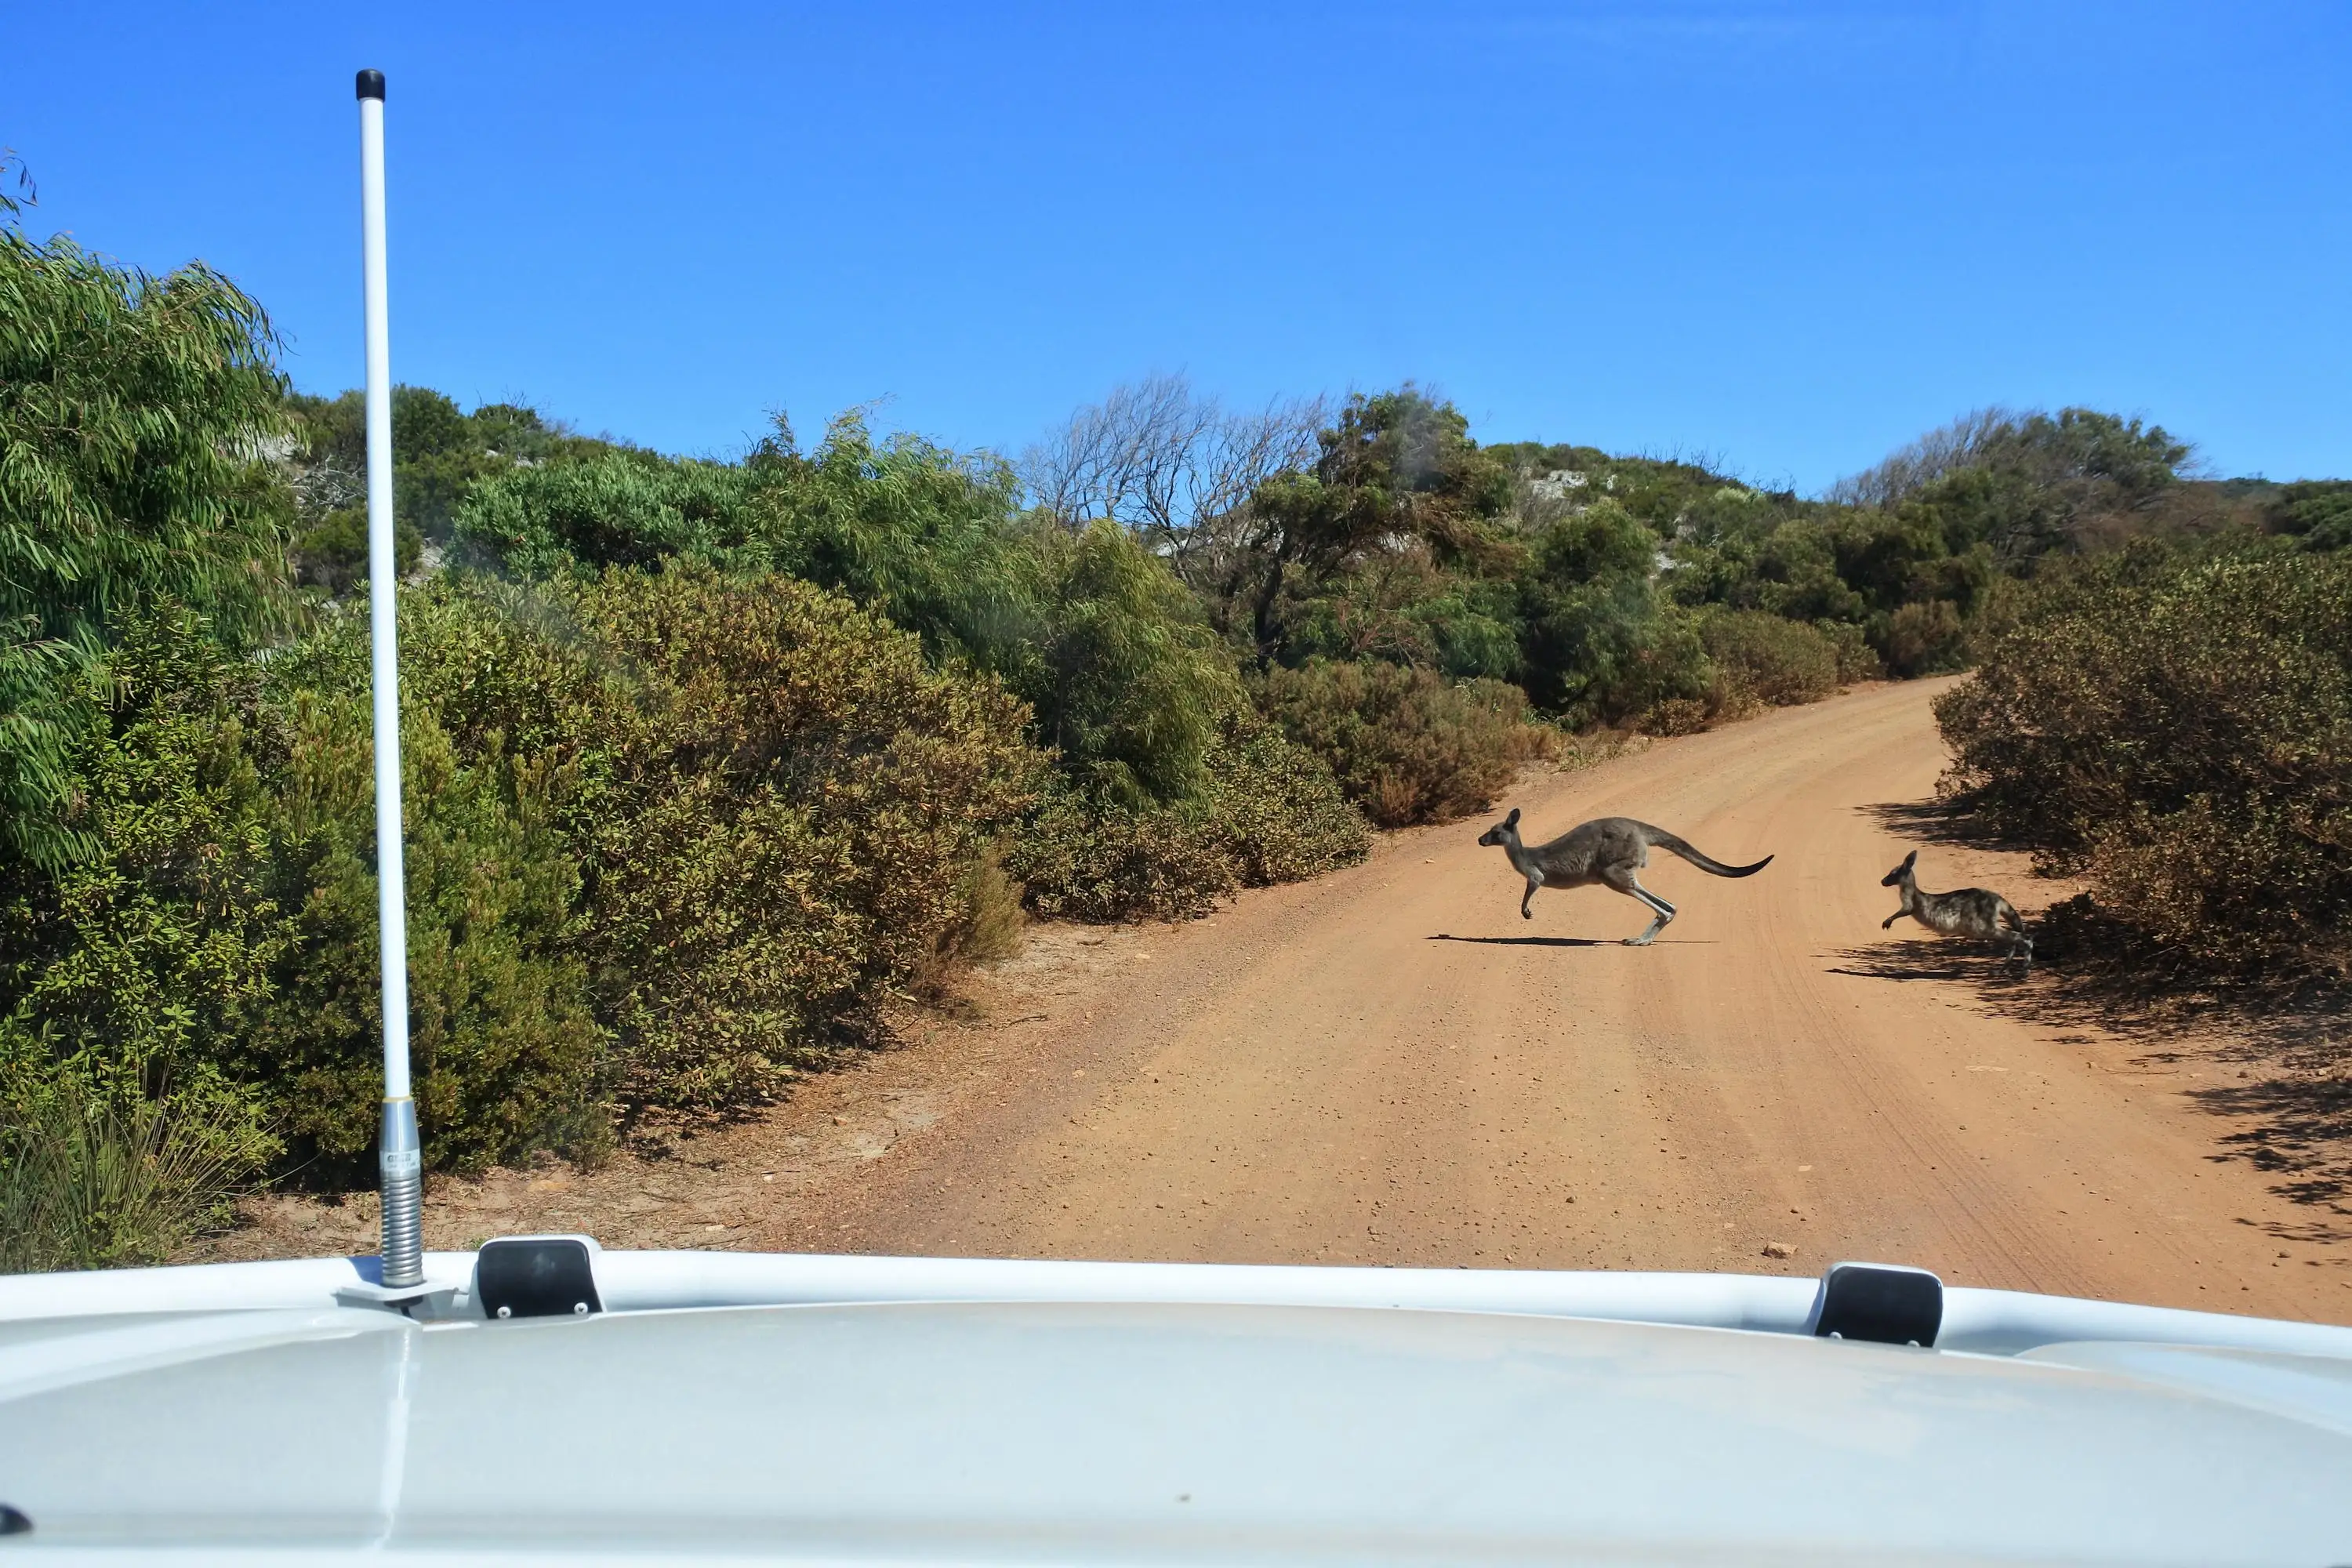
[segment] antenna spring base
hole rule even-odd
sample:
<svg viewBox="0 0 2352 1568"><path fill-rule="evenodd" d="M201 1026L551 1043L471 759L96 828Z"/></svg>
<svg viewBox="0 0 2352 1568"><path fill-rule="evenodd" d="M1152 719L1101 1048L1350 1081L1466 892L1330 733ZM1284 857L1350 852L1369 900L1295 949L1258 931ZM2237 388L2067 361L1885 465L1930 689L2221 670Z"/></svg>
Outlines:
<svg viewBox="0 0 2352 1568"><path fill-rule="evenodd" d="M382 1194L382 1279L384 1286L397 1288L421 1285L424 1281L422 1235L422 1193L421 1144L414 1100L405 1097L383 1101L379 1160Z"/></svg>

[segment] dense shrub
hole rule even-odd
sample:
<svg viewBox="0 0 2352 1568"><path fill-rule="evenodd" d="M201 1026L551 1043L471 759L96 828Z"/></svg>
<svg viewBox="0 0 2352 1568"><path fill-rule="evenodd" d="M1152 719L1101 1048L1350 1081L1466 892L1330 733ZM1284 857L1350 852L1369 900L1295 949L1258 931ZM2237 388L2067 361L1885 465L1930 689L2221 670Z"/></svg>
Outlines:
<svg viewBox="0 0 2352 1568"><path fill-rule="evenodd" d="M1887 618L1878 638L1879 651L1891 672L1906 678L1945 672L1964 668L1968 655L1967 633L1956 605L1943 599L1906 604Z"/></svg>
<svg viewBox="0 0 2352 1568"><path fill-rule="evenodd" d="M1822 620L1811 623L1830 645L1836 661L1836 679L1841 684L1882 679L1886 674L1883 661L1868 642L1864 626L1850 622Z"/></svg>
<svg viewBox="0 0 2352 1568"><path fill-rule="evenodd" d="M626 1093L638 1103L716 1107L761 1095L917 968L957 914L958 879L1029 801L1040 760L1023 740L1025 713L997 682L929 667L917 640L839 597L784 577L738 583L684 568L658 576L610 573L580 598L579 618L600 649L643 683L601 710L612 760L610 781L585 805L580 843L589 870L591 920L583 943L600 1011L616 1032Z"/></svg>
<svg viewBox="0 0 2352 1568"><path fill-rule="evenodd" d="M1167 805L1138 805L1102 801L1056 779L1017 841L1011 866L1026 886L1029 903L1041 916L1094 921L1142 918L1171 921L1198 918L1238 886L1238 869L1220 841L1207 805L1198 799Z"/></svg>
<svg viewBox="0 0 2352 1568"><path fill-rule="evenodd" d="M467 767L507 775L499 792L516 832L553 837L541 863L575 866L578 895L543 919L516 909L506 923L544 935L550 952L578 967L584 1007L609 1047L608 1092L625 1107L726 1108L772 1094L785 1075L860 1032L879 998L927 963L960 910L958 888L987 847L1024 809L1041 758L1023 742L1024 710L995 681L929 665L917 640L839 597L788 577L730 578L683 564L656 574L614 568L589 581L520 589L470 576L446 577L405 600L413 695L451 735ZM364 657L355 622L343 656Z"/></svg>
<svg viewBox="0 0 2352 1568"><path fill-rule="evenodd" d="M32 1114L54 1094L124 1115L142 1098L166 1097L189 1108L185 1124L214 1129L225 1164L247 1171L275 1156L278 1146L260 1097L227 1059L266 1015L295 931L274 897L271 857L278 816L264 777L283 741L248 667L225 654L201 616L171 608L120 621L115 650L79 677L89 688L75 699L95 714L68 754L74 805L69 822L100 848L52 874L26 860L0 860L0 1122Z"/></svg>
<svg viewBox="0 0 2352 1568"><path fill-rule="evenodd" d="M425 707L404 703L402 748L411 1061L427 1159L436 1168L472 1169L546 1148L590 1157L606 1142L607 1041L583 994L586 971L571 949L582 871L554 820L544 769L494 749L466 758ZM382 1030L371 724L366 702L346 689L297 691L291 701L296 734L285 780L276 879L295 933L262 1019L228 1054L241 1079L261 1087L285 1134L322 1176L360 1175L376 1138Z"/></svg>
<svg viewBox="0 0 2352 1568"><path fill-rule="evenodd" d="M467 543L525 575L562 575L585 568L683 562L745 574L786 574L840 592L919 637L938 665L965 664L999 678L1031 707L1040 739L1087 793L1131 805L1174 801L1193 792L1220 714L1236 701L1231 662L1166 564L1109 522L1075 531L1019 515L1007 473L909 437L877 443L854 416L835 422L822 445L803 455L782 426L747 465L733 467L619 453L553 468L518 470L479 486L459 510L459 532Z"/></svg>
<svg viewBox="0 0 2352 1568"><path fill-rule="evenodd" d="M369 575L369 542L365 512L356 507L332 510L296 535L289 548L288 562L299 583L323 590L331 596L345 594ZM397 521L394 531L394 574L404 577L413 573L421 560L425 539L413 524Z"/></svg>
<svg viewBox="0 0 2352 1568"><path fill-rule="evenodd" d="M1329 768L1313 752L1290 742L1274 726L1244 710L1229 714L1207 759L1205 787L1195 796L1170 805L1136 805L1088 798L1066 784L1052 789L1017 841L1011 864L1026 883L1031 905L1045 916L1092 921L1194 918L1237 888L1299 879L1360 860L1370 847L1363 818L1342 795Z"/></svg>
<svg viewBox="0 0 2352 1568"><path fill-rule="evenodd" d="M2352 546L2352 480L2305 481L2283 486L2269 522L2274 531L2297 536L2304 548L2315 551L2337 550Z"/></svg>
<svg viewBox="0 0 2352 1568"><path fill-rule="evenodd" d="M1678 611L1655 581L1659 541L1651 530L1617 501L1603 500L1550 521L1533 538L1530 565L1521 586L1524 663L1529 691L1539 703L1577 725L1622 723L1665 700L1702 697L1710 675L1691 619Z"/></svg>
<svg viewBox="0 0 2352 1568"><path fill-rule="evenodd" d="M1370 845L1363 816L1349 802L1329 767L1313 752L1288 740L1280 729L1244 708L1229 715L1209 759L1206 795L1218 839L1244 886L1266 886L1301 879L1362 860Z"/></svg>
<svg viewBox="0 0 2352 1568"><path fill-rule="evenodd" d="M2054 866L2088 869L2099 902L2179 961L2220 970L2303 969L2352 976L2352 563L2340 556L2265 552L2177 566L2154 551L2133 551L2062 583L1989 649L1976 679L1938 700L1937 714L1957 757L1953 778L1994 826L2040 846Z"/></svg>
<svg viewBox="0 0 2352 1568"><path fill-rule="evenodd" d="M394 523L401 540L448 544L460 531L460 515L469 499L506 477L555 474L564 466L635 451L608 440L580 437L526 405L506 403L484 404L467 415L450 397L430 388L401 384L390 393ZM364 395L356 388L331 398L296 394L286 400L297 447L285 462L304 531L299 549L307 574L336 594L365 575L364 542L346 532L316 533L338 513L362 514L365 503L367 461ZM552 493L566 493L560 480Z"/></svg>
<svg viewBox="0 0 2352 1568"><path fill-rule="evenodd" d="M1516 687L1487 679L1450 685L1433 671L1376 662L1317 660L1297 669L1276 668L1264 675L1256 692L1261 708L1290 739L1325 760L1345 793L1379 826L1392 827L1448 819L1483 809L1509 784L1520 764L1543 752L1545 733L1533 724L1525 696Z"/></svg>
<svg viewBox="0 0 2352 1568"><path fill-rule="evenodd" d="M1022 636L988 650L985 664L1031 701L1041 739L1055 749L1075 778L1102 798L1130 805L1175 802L1197 793L1222 715L1237 706L1242 697L1229 660L1214 642L1191 597L1162 563L1117 524L1099 522L1077 534L1041 529L1024 554L1031 618Z"/></svg>
<svg viewBox="0 0 2352 1568"><path fill-rule="evenodd" d="M593 1155L608 1138L613 1109L719 1109L759 1100L793 1070L861 1031L880 996L921 971L971 909L976 862L1023 807L1040 758L1023 742L1021 709L995 682L930 668L915 640L834 595L783 577L735 582L686 567L656 575L624 570L533 590L456 574L404 595L404 730L413 1048L429 1161L466 1168L546 1148ZM261 1086L283 1131L330 1176L372 1144L378 1087L375 909L363 616L341 614L273 669L291 733L277 826L274 889L292 929L268 1008L229 1058L241 1080Z"/></svg>
<svg viewBox="0 0 2352 1568"><path fill-rule="evenodd" d="M1761 612L1734 611L1714 615L1702 625L1701 638L1728 700L1723 705L1735 708L1744 700L1772 706L1797 705L1819 700L1835 691L1840 677L1839 648L1830 638L1811 626Z"/></svg>
<svg viewBox="0 0 2352 1568"><path fill-rule="evenodd" d="M454 510L455 533L462 545L513 570L539 574L579 566L651 565L674 555L738 569L768 569L777 565L775 543L753 522L749 505L754 476L740 467L614 451L561 465L512 468L472 488Z"/></svg>

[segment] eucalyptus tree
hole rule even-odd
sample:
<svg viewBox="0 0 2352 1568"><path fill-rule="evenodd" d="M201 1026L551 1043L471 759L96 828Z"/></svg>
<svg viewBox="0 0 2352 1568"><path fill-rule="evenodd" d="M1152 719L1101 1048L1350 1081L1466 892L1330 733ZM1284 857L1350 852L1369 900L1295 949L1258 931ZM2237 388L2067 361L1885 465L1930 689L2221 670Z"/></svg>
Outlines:
<svg viewBox="0 0 2352 1568"><path fill-rule="evenodd" d="M88 694L113 624L142 604L168 596L201 612L232 645L261 634L284 603L286 496L270 463L283 443L285 384L276 363L276 339L261 308L225 276L198 261L160 277L113 263L62 234L39 241L24 230L25 200L0 191L0 850L38 864L58 865L83 845L71 818L67 758L75 727L92 719Z"/></svg>

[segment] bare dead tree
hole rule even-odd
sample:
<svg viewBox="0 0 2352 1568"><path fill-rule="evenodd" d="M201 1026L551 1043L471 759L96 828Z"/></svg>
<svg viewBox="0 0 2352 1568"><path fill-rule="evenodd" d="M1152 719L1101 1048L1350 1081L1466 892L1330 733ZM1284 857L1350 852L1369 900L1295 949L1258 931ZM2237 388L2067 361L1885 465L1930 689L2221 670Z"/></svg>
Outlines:
<svg viewBox="0 0 2352 1568"><path fill-rule="evenodd" d="M1881 508L1891 505L1949 473L1975 465L1988 447L2020 426L2021 416L2009 408L1991 406L1972 411L1895 450L1872 468L1836 481L1825 497L1834 503Z"/></svg>
<svg viewBox="0 0 2352 1568"><path fill-rule="evenodd" d="M1276 400L1254 412L1231 413L1215 398L1197 394L1182 374L1156 374L1113 390L1101 403L1079 410L1058 434L1025 453L1019 470L1034 503L1073 528L1107 517L1137 531L1184 574L1194 555L1217 549L1259 485L1274 474L1311 465L1318 450L1316 437L1328 416L1324 399Z"/></svg>
<svg viewBox="0 0 2352 1568"><path fill-rule="evenodd" d="M1025 455L1021 468L1035 502L1074 527L1104 516L1139 522L1150 490L1168 491L1171 474L1216 416L1213 405L1194 397L1181 375L1156 375L1113 389L1102 403L1078 410L1061 432Z"/></svg>

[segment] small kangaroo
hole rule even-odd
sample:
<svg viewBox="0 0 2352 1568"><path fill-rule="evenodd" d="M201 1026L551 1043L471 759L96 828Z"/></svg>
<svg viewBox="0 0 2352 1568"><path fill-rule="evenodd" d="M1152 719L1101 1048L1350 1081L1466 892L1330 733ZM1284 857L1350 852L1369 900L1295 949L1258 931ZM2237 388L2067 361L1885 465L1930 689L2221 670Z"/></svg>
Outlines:
<svg viewBox="0 0 2352 1568"><path fill-rule="evenodd" d="M1922 891L1917 885L1914 869L1918 851L1914 850L1881 880L1883 886L1898 888L1902 907L1882 923L1882 930L1890 929L1895 921L1907 915L1939 934L1969 937L1995 943L2008 942L2007 957L2022 957L2024 971L2030 971L2033 944L2017 910L2004 899L1990 890L1974 888L1942 893Z"/></svg>
<svg viewBox="0 0 2352 1568"><path fill-rule="evenodd" d="M1623 945L1649 945L1663 927L1675 917L1675 908L1639 884L1637 871L1647 865L1649 847L1662 847L1711 874L1730 878L1749 877L1770 864L1771 856L1746 867L1732 867L1715 860L1672 833L1631 818L1609 817L1587 821L1558 838L1531 848L1523 845L1517 828L1521 812L1514 807L1504 822L1491 828L1477 840L1482 847L1503 847L1512 865L1527 880L1520 913L1531 920L1530 900L1538 888L1571 889L1598 882L1640 900L1654 913L1651 925L1638 936L1623 939Z"/></svg>

